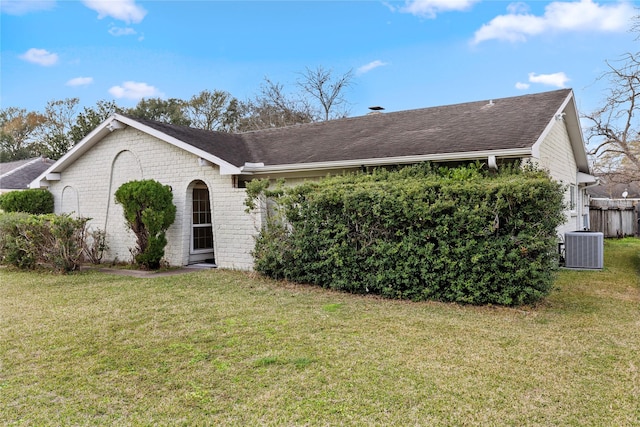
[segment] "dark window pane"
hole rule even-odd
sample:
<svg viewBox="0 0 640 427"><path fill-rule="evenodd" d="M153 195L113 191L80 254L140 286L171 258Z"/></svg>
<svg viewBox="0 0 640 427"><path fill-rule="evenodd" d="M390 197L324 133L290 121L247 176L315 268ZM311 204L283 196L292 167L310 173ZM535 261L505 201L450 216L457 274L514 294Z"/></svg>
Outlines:
<svg viewBox="0 0 640 427"><path fill-rule="evenodd" d="M211 227L194 227L193 231L194 237L194 246L193 244L195 250L204 249L213 249L213 240L212 231Z"/></svg>

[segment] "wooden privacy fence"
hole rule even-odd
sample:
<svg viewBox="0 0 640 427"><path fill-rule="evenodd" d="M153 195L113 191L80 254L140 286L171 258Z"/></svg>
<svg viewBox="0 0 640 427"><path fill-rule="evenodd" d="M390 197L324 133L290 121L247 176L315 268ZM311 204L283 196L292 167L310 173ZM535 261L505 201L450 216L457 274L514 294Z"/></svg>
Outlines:
<svg viewBox="0 0 640 427"><path fill-rule="evenodd" d="M605 238L610 237L640 236L639 226L640 206L640 199L597 199L595 198L590 200L589 212L590 216L590 227L591 231L598 231L603 233Z"/></svg>

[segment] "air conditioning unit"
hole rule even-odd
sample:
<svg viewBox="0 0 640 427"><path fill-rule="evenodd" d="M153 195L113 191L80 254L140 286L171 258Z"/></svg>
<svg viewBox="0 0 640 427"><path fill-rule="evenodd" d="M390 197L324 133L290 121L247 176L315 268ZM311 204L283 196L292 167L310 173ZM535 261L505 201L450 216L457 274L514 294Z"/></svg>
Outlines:
<svg viewBox="0 0 640 427"><path fill-rule="evenodd" d="M604 236L602 232L597 232L576 231L565 233L565 267L569 268L584 269L602 269L604 262Z"/></svg>

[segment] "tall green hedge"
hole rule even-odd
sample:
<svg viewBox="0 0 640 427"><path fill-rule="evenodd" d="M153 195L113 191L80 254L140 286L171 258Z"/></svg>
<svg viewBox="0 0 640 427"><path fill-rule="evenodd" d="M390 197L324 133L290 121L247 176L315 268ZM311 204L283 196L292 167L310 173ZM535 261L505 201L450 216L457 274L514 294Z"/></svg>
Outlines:
<svg viewBox="0 0 640 427"><path fill-rule="evenodd" d="M53 213L54 209L54 199L52 193L46 190L38 189L28 189L13 191L0 195L0 209L6 212L23 212L33 214L46 214Z"/></svg>
<svg viewBox="0 0 640 427"><path fill-rule="evenodd" d="M542 172L515 168L494 176L475 165L455 169L435 168L427 164L403 169L397 172L379 171L375 173L335 177L290 188L277 198L280 216L273 216L258 237L254 253L256 270L269 276L357 293L373 293L392 298L447 301L474 304L520 305L537 301L550 291L557 266L556 227L563 222L563 188ZM264 182L249 185L249 198L256 197L264 190Z"/></svg>

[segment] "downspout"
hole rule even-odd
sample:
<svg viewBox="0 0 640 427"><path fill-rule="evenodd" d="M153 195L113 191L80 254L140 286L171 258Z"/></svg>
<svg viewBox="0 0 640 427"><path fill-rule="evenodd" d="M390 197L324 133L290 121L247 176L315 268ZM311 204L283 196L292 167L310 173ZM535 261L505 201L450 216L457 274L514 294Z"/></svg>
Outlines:
<svg viewBox="0 0 640 427"><path fill-rule="evenodd" d="M491 155L489 156L488 157L488 165L489 169L496 171L498 170L496 155Z"/></svg>
<svg viewBox="0 0 640 427"><path fill-rule="evenodd" d="M595 181L594 183L581 186L582 190L586 190L586 189L594 187L600 184L600 180L597 176ZM590 230L590 214L588 214L587 217L587 227L584 229ZM585 195L589 198L591 197L585 191ZM588 207L590 205L590 201L589 203ZM583 204L583 209L584 207L584 202Z"/></svg>

